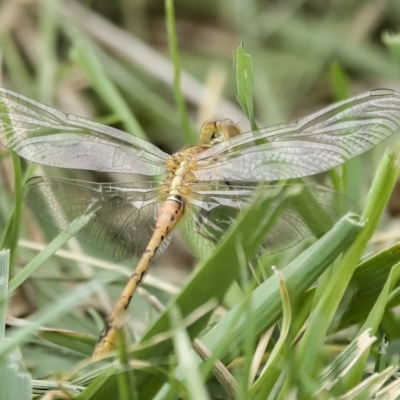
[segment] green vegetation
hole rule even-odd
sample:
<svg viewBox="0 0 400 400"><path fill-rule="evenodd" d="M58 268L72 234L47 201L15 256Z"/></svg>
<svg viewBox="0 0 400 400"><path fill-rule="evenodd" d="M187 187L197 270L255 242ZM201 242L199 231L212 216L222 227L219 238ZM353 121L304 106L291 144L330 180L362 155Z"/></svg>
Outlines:
<svg viewBox="0 0 400 400"><path fill-rule="evenodd" d="M398 398L400 391L396 371L400 338L400 317L394 308L400 304L399 285L400 271L399 230L393 217L400 195L392 193L399 174L397 146L399 135L394 135L383 144L330 173L316 177L361 205L360 215L345 215L328 233L313 243L309 239L286 251L273 255L257 254L271 223L262 223L266 207L271 207L271 195L257 190L249 208L242 213L209 257L195 262L178 240L155 262L139 293L133 298L116 353L93 365L90 356L104 320L134 266L132 259L120 264L39 220L22 204L23 183L34 174L74 178L90 181L130 181L137 176L117 176L77 170L60 170L28 164L6 149L0 148L0 235L2 247L10 250L7 340L0 340L0 368L10 374L13 356L20 351L25 368L31 375L32 393L41 396L51 390L56 400L68 393L78 399L240 399L335 399ZM204 119L215 117L230 118L247 129L283 122L305 115L343 98L381 86L400 90L400 37L395 33L400 25L400 7L397 1L303 2L208 1L200 2L104 2L91 9L77 3L48 0L40 2L6 2L0 5L0 45L3 67L2 86L65 111L111 125L147 139L170 153L189 145ZM5 302L0 298L0 322L5 320ZM16 369L14 378L26 381L26 375ZM271 221L282 211L277 207L271 211ZM286 190L276 186L277 199ZM8 263L3 252L0 261Z"/></svg>

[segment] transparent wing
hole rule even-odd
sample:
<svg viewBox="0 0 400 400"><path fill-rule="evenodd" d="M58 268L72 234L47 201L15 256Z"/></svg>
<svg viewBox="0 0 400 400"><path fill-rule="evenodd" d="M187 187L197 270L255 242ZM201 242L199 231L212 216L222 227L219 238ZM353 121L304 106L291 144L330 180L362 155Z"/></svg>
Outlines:
<svg viewBox="0 0 400 400"><path fill-rule="evenodd" d="M218 238L222 238L222 227L217 226L216 229L218 233L214 234L212 229L203 221L202 215L206 213L201 207L190 204L186 204L184 217L179 226L182 232L185 243L191 254L200 259L207 258L212 252L218 242Z"/></svg>
<svg viewBox="0 0 400 400"><path fill-rule="evenodd" d="M293 246L308 236L320 236L329 230L339 218L349 211L357 211L357 206L343 195L327 187L321 186L311 186L299 184L292 184L283 186L277 197L276 185L263 185L261 189L271 193L271 205L260 218L265 223L271 222L271 229L261 247L269 253L275 253ZM189 249L196 257L202 257L208 254L237 219L238 215L248 205L255 190L255 186L232 186L221 183L214 183L207 190L199 184L193 185L190 203L187 208L183 224L184 236Z"/></svg>
<svg viewBox="0 0 400 400"><path fill-rule="evenodd" d="M97 183L65 179L41 177L35 177L28 181L25 188L25 201L35 214L43 218L57 228L83 239L101 251L119 260L123 260L132 257L140 257L144 251L153 232L158 214L158 209L159 184L154 182L120 183ZM158 251L157 255L161 253L169 244L170 237L167 237Z"/></svg>
<svg viewBox="0 0 400 400"><path fill-rule="evenodd" d="M66 114L35 101L2 88L0 88L0 144L16 152L22 157L34 162L55 167L94 170L98 171L122 173L135 173L147 175L157 175L165 172L165 160L169 156L150 143L119 130L70 114Z"/></svg>
<svg viewBox="0 0 400 400"><path fill-rule="evenodd" d="M269 127L252 132L248 132L216 145L198 155L198 170L194 172L199 181L274 181L284 179L301 177L316 174L333 168L377 145L400 127L400 93L385 89L379 89L341 102L289 124Z"/></svg>

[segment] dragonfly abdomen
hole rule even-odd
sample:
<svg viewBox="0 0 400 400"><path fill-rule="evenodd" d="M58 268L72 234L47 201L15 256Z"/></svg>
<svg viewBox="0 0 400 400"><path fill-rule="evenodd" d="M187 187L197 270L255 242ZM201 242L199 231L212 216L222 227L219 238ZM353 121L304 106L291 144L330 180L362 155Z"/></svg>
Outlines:
<svg viewBox="0 0 400 400"><path fill-rule="evenodd" d="M95 360L99 359L102 355L114 349L115 348L117 332L134 293L146 274L153 259L162 243L171 233L182 217L184 209L184 199L180 196L170 195L161 207L153 234L137 266L132 274L108 320L107 325L103 331L96 346L93 356Z"/></svg>

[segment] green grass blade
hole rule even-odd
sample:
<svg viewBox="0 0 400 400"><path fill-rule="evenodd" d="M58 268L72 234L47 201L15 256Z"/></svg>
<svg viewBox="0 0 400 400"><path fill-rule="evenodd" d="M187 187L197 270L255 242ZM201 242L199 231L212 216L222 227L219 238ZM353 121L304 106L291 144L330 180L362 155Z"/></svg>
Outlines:
<svg viewBox="0 0 400 400"><path fill-rule="evenodd" d="M8 285L9 277L9 250L2 250L0 253L0 341L4 339L5 335L5 329L7 310Z"/></svg>
<svg viewBox="0 0 400 400"><path fill-rule="evenodd" d="M1 238L0 247L10 249L10 265L13 266L18 241L20 224L22 209L22 189L23 184L21 162L19 156L15 153L11 151L11 158L13 162L14 172L14 182L15 198L14 209L6 228ZM2 115L2 122L12 127L12 125L8 112L8 108L0 99L0 112ZM14 133L11 127L11 135L15 134Z"/></svg>
<svg viewBox="0 0 400 400"><path fill-rule="evenodd" d="M397 379L393 379L393 381L385 386L375 394L378 399L384 399L397 400L400 395L400 381ZM393 376L396 370L398 370L397 366L391 366L384 371L380 374L378 376L383 383L385 375L390 377L391 371ZM362 400L361 396L359 400ZM384 382L386 383L388 379ZM348 398L351 399L351 397Z"/></svg>
<svg viewBox="0 0 400 400"><path fill-rule="evenodd" d="M363 355L368 354L368 351L372 345L376 340L376 336L371 336L370 329L364 331L351 342L323 371L320 378L321 385L313 396L318 396L319 392L326 390L327 391L331 390L338 382L342 378L347 378L346 374Z"/></svg>
<svg viewBox="0 0 400 400"><path fill-rule="evenodd" d="M347 216L342 219L325 235L284 268L281 272L284 279L293 305L301 295L329 266L341 253L348 248L363 226L354 216ZM243 304L239 305L230 311L209 331L200 339L211 352L217 352L216 356L220 358L223 362L227 362L226 357L232 348L240 347L244 340L248 322L247 318L243 311ZM259 335L271 327L282 316L282 305L280 297L279 284L277 276L272 276L251 293L250 301L252 306L255 326L255 334ZM164 399L166 395L164 391L162 396L157 398ZM227 265L232 265L230 259ZM249 300L244 299L243 303Z"/></svg>
<svg viewBox="0 0 400 400"><path fill-rule="evenodd" d="M393 289L394 286L399 282L400 276L400 263L398 263L391 271L384 287L378 299L375 303L367 319L361 328L359 332L369 330L372 335L375 335L382 320L389 297L389 295ZM365 353L360 359L354 367L348 373L345 378L345 382L347 383L347 388L349 389L354 386L355 383L360 381L364 372L369 354Z"/></svg>
<svg viewBox="0 0 400 400"><path fill-rule="evenodd" d="M62 232L42 251L27 264L10 282L10 292L12 293L42 265L44 261L45 261L50 257L61 247L71 239L71 235L64 232Z"/></svg>
<svg viewBox="0 0 400 400"><path fill-rule="evenodd" d="M132 113L121 95L105 72L95 53L94 46L87 40L77 34L73 34L74 40L74 46L71 52L71 57L80 67L84 72L87 78L102 99L119 118L126 130L134 135L145 139L146 136L140 125Z"/></svg>
<svg viewBox="0 0 400 400"><path fill-rule="evenodd" d="M4 35L2 36L0 31L0 44L2 56L1 60L3 64L7 69L9 73L9 77L13 84L15 88L19 91L28 90L27 94L33 94L34 83L30 75L30 69L25 63L23 59L19 53L17 46L9 35Z"/></svg>
<svg viewBox="0 0 400 400"><path fill-rule="evenodd" d="M171 59L174 66L174 92L176 101L179 111L182 129L185 140L188 145L193 145L196 141L191 129L188 113L184 97L181 90L181 70L178 50L175 20L174 9L174 0L165 0L166 20L167 25L168 41Z"/></svg>
<svg viewBox="0 0 400 400"><path fill-rule="evenodd" d="M102 400L102 399L106 400L116 396L116 392L115 388L111 393L104 393L103 387L111 377L115 376L116 370L116 366L112 366L101 372L99 376L91 382L91 383L82 393L75 397L76 400Z"/></svg>
<svg viewBox="0 0 400 400"><path fill-rule="evenodd" d="M112 57L99 48L96 53L105 71L121 90L127 98L129 98L138 103L146 109L146 114L149 114L158 120L165 121L169 124L177 128L179 127L179 116L175 106L165 99L162 93L160 93L158 88L153 88L141 79L135 76L129 68L121 62ZM136 95L140 92L140 96Z"/></svg>
<svg viewBox="0 0 400 400"><path fill-rule="evenodd" d="M93 350L98 339L99 338L87 334L70 331L60 330L47 328L45 329L40 329L38 332L38 336L43 339L56 345L62 347L60 348L68 349L81 354L88 357L93 354Z"/></svg>
<svg viewBox="0 0 400 400"><path fill-rule="evenodd" d="M383 34L382 39L382 40L386 45L389 49L393 57L397 62L398 65L400 65L400 36L397 32L396 34L387 32Z"/></svg>
<svg viewBox="0 0 400 400"><path fill-rule="evenodd" d="M60 385L59 382L51 381L47 380L43 380L31 379L32 389L32 394L39 395L45 395L49 391L55 391L60 389ZM75 396L85 390L85 387L75 385L63 382L63 387L67 392L73 396Z"/></svg>
<svg viewBox="0 0 400 400"><path fill-rule="evenodd" d="M174 332L173 337L173 341L178 364L184 372L183 380L185 383L188 398L192 400L201 400L210 399L204 387L202 377L198 367L197 359L192 352L191 340L184 328L178 309L173 307L170 311L171 323Z"/></svg>
<svg viewBox="0 0 400 400"><path fill-rule="evenodd" d="M13 268L17 249L18 245L18 240L19 236L20 224L22 216L23 200L23 179L22 174L21 161L19 157L15 152L11 152L11 157L13 161L14 177L14 209L8 225L5 231L4 236L4 241L2 241L1 248L10 248L10 258L11 274Z"/></svg>
<svg viewBox="0 0 400 400"><path fill-rule="evenodd" d="M90 219L92 215L91 214L87 214L75 219L70 225L69 228L71 233L62 232L48 245L22 269L20 273L15 276L10 283L10 292L12 292L27 279L28 279L35 270L40 267L40 265L58 250L62 246L70 240L72 236L71 234L80 230Z"/></svg>
<svg viewBox="0 0 400 400"><path fill-rule="evenodd" d="M310 378L316 374L316 368L318 356L327 332L340 301L348 285L352 275L369 239L372 235L377 225L392 191L395 183L399 174L399 169L397 165L397 155L392 153L386 153L383 158L367 199L367 203L362 216L368 222L367 226L345 254L342 260L335 268L329 278L325 280L325 287L320 288L321 297L312 315L310 322L302 339L296 355L297 361L295 370L299 372L299 379L303 382L309 382ZM302 390L314 392L311 387L302 387Z"/></svg>
<svg viewBox="0 0 400 400"><path fill-rule="evenodd" d="M0 400L11 400L9 399L27 400L31 400L31 384L30 375L26 372L22 366L22 357L18 349L14 349L14 351L6 357L0 357Z"/></svg>
<svg viewBox="0 0 400 400"><path fill-rule="evenodd" d="M306 250L298 257L285 267L281 272L285 280L286 284L292 303L315 281L336 258L340 253L350 246L350 243L363 227L355 217L346 216L335 225L333 229ZM252 292L252 301L254 302L255 312L257 319L257 332L260 333L268 328L281 317L282 308L279 291L279 284L276 277L272 276ZM212 350L217 346L220 337L225 337L227 328L229 328L229 322L237 312L239 308L237 307L232 310L211 330L202 339L205 345ZM233 336L231 336L231 343L236 343L241 340L246 323L245 319L241 318L234 330Z"/></svg>
<svg viewBox="0 0 400 400"><path fill-rule="evenodd" d="M353 400L376 399L389 399L396 400L400 394L399 388L400 388L399 382L396 378L394 381L394 385L392 384L387 385L387 383L393 376L397 370L396 366L391 366L380 373L375 373L370 376L359 383L358 385L347 392L340 397L341 400ZM393 389L398 391L394 394L392 391ZM386 384L386 385L381 391L380 388Z"/></svg>
<svg viewBox="0 0 400 400"><path fill-rule="evenodd" d="M344 70L336 61L331 66L330 71L331 85L333 89L335 101L340 101L350 97L351 96L350 89L350 85ZM347 186L348 177L347 176L347 162L340 167L341 173L341 177L337 169L333 169L329 171L329 175L332 181L334 188L338 191L344 193ZM355 186L356 179L351 183Z"/></svg>
<svg viewBox="0 0 400 400"><path fill-rule="evenodd" d="M252 387L251 386L250 394L254 400L258 399L261 400L266 398L271 391L277 380L280 374L281 370L278 366L279 360L282 354L285 345L288 339L289 331L292 321L292 309L288 292L283 278L279 272L274 267L275 273L278 277L282 302L282 313L283 317L282 324L280 331L280 335L278 340L275 344L266 364L261 372L260 371L259 377Z"/></svg>
<svg viewBox="0 0 400 400"><path fill-rule="evenodd" d="M22 356L17 348L11 353L4 357L0 357L0 400L18 399L23 400L29 400L31 397L31 385L30 376L22 366ZM7 309L8 286L9 268L9 258L10 254L8 250L0 251L0 346L8 343L9 339L4 338Z"/></svg>
<svg viewBox="0 0 400 400"><path fill-rule="evenodd" d="M251 366L255 351L255 343L254 339L256 335L255 313L251 302L250 289L250 285L247 285L246 291L249 292L245 297L242 305L242 309L247 318L247 322L243 337L243 342L240 347L242 349L244 361L241 371L240 377L238 377L238 389L236 398L239 400L246 400L248 397L248 389L250 381ZM245 261L242 266L246 266Z"/></svg>
<svg viewBox="0 0 400 400"><path fill-rule="evenodd" d="M351 96L350 87L350 83L343 68L337 62L331 63L330 74L331 80L334 93L335 100L338 101L343 100Z"/></svg>
<svg viewBox="0 0 400 400"><path fill-rule="evenodd" d="M253 93L254 82L252 60L250 55L245 53L243 44L235 49L234 58L234 64L236 68L237 99L249 121L253 130L257 128L254 118Z"/></svg>
<svg viewBox="0 0 400 400"><path fill-rule="evenodd" d="M134 373L129 363L129 358L125 336L122 329L118 331L117 342L117 347L119 359L122 371L117 375L118 379L119 397L120 400L137 400L138 398Z"/></svg>
<svg viewBox="0 0 400 400"><path fill-rule="evenodd" d="M27 326L16 330L10 334L9 340L5 343L0 343L0 357L3 357L22 343L28 340L30 336L36 333L41 327L46 325L54 319L61 317L80 303L83 299L87 297L104 285L111 281L110 273L106 273L99 276L96 280L79 286L71 293L60 298L57 302L38 312L36 316L30 322Z"/></svg>
<svg viewBox="0 0 400 400"><path fill-rule="evenodd" d="M342 301L338 308L339 311L333 321L332 326L335 331L340 331L352 325L365 321L373 306L376 302L384 286L393 267L400 262L400 257L399 244L397 243L360 264L356 269L351 279ZM388 307L393 307L400 304L400 298L387 304ZM352 301L347 305L349 297Z"/></svg>
<svg viewBox="0 0 400 400"><path fill-rule="evenodd" d="M378 298L384 286L393 267L400 262L400 257L399 244L397 243L372 257L358 265L347 287L331 325L330 329L331 333L340 331L356 324L364 322ZM316 289L315 287L307 291L300 301L305 309L304 312L310 312L312 299L315 295ZM389 297L386 309L400 305L400 296L395 289ZM304 306L309 303L309 308Z"/></svg>
<svg viewBox="0 0 400 400"><path fill-rule="evenodd" d="M38 98L46 104L52 104L52 95L54 91L54 86L56 70L56 54L55 54L57 34L58 22L59 21L57 13L59 2L58 0L46 0L41 3L41 5L39 14L40 18L39 33L40 31L40 49L38 73Z"/></svg>

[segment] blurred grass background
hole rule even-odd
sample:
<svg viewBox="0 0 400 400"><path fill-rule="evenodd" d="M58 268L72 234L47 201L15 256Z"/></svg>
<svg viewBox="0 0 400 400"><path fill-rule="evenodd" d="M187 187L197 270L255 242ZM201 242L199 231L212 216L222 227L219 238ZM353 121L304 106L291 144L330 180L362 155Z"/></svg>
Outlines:
<svg viewBox="0 0 400 400"><path fill-rule="evenodd" d="M176 32L181 68L181 90L187 106L190 123L189 130L177 107L174 90L174 64L170 59L164 2L134 0L80 2L52 0L5 0L0 5L0 25L1 85L61 110L109 124L147 139L171 154L193 141L202 122L209 117L228 117L238 122L244 131L250 127L236 100L236 87L233 51L241 42L252 58L254 73L254 117L260 127L290 120L313 112L334 101L375 88L384 87L400 90L400 71L397 52L383 43L383 34L397 31L400 24L400 3L396 1L294 1L290 2L256 1L175 1ZM17 325L20 319L29 317L74 290L77 284L90 281L103 272L99 265L113 272L109 278L113 282L60 318L52 317L50 327L60 329L67 329L96 336L102 327L99 315L106 315L132 267L131 261L119 265L82 243L70 239L64 254L47 259L13 295L9 309L10 325ZM19 161L11 158L7 149L0 149L0 233L8 232L7 242L12 250L12 271L13 277L48 243L57 235L57 231L38 220L24 207L18 233L10 228L10 220L15 204L16 180L13 168L18 169ZM163 256L156 260L144 285L164 303L185 281L195 263L178 236ZM35 378L69 370L83 357L79 352L67 351L42 340L32 338L22 349L29 370ZM383 150L396 141L395 137L363 157L349 162L344 192L362 205ZM398 240L400 233L396 216L399 211L399 194L395 195L369 250L378 251ZM132 176L113 176L84 171L64 171L29 165L22 160L20 166L25 177L44 174L96 181L132 180ZM135 296L132 302L131 331L140 336L157 316L145 297ZM283 266L306 246L302 244L294 249L271 258L267 263ZM73 261L81 252L96 259L92 262L87 256Z"/></svg>

